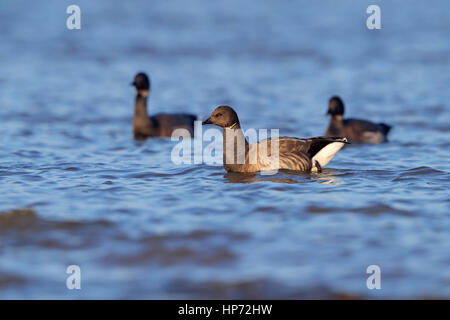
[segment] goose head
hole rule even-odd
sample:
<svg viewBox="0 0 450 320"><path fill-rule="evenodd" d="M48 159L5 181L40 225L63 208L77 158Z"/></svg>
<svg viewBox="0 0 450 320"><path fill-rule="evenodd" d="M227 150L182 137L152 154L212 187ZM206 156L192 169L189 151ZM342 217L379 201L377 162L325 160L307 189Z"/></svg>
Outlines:
<svg viewBox="0 0 450 320"><path fill-rule="evenodd" d="M329 101L329 105L328 109L327 114L334 116L338 115L343 116L344 112L344 104L341 98L337 96L332 96Z"/></svg>
<svg viewBox="0 0 450 320"><path fill-rule="evenodd" d="M135 87L138 93L148 93L150 89L151 86L149 77L144 73L143 72L136 74L136 75L133 82L130 84Z"/></svg>
<svg viewBox="0 0 450 320"><path fill-rule="evenodd" d="M228 128L233 127L238 124L239 124L239 120L237 115L235 111L231 107L227 106L219 106L212 112L210 117L202 123L203 125L208 124L213 124L223 128Z"/></svg>

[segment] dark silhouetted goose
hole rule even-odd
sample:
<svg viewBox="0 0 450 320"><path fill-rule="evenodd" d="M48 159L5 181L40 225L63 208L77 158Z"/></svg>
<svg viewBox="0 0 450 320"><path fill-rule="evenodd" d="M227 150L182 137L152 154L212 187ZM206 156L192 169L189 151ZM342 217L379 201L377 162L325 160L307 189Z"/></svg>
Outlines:
<svg viewBox="0 0 450 320"><path fill-rule="evenodd" d="M344 109L344 105L342 101L339 97L335 96L330 98L328 112L331 116L330 122L327 130L325 134L327 136L339 136L346 137L350 142L376 144L384 142L387 142L387 136L391 128L391 126L381 123L374 123L369 121L356 119L343 119Z"/></svg>
<svg viewBox="0 0 450 320"><path fill-rule="evenodd" d="M180 128L188 129L192 137L194 130L194 122L197 117L191 114L159 114L149 117L147 111L147 101L150 90L150 81L148 77L145 73L138 73L131 85L136 88L136 97L133 121L133 127L134 137L137 139L144 139L148 137L166 137L171 136L173 130Z"/></svg>
<svg viewBox="0 0 450 320"><path fill-rule="evenodd" d="M241 128L237 114L230 106L219 106L214 110L209 118L202 123L205 124L214 124L223 128L223 157L224 167L227 172L235 172L248 173L269 170L287 169L287 170L320 172L323 167L326 166L348 140L344 138L318 137L306 139L301 139L290 137L283 137L266 139L254 144L250 145L247 141ZM273 154L270 152L272 144L278 144L278 161L273 161L267 158Z"/></svg>

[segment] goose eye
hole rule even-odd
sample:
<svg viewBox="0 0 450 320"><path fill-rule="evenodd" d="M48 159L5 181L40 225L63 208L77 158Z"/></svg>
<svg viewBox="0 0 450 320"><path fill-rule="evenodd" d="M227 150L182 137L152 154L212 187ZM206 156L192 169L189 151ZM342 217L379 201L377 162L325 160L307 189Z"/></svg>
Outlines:
<svg viewBox="0 0 450 320"><path fill-rule="evenodd" d="M216 117L220 117L221 115L221 113L219 113L214 116Z"/></svg>

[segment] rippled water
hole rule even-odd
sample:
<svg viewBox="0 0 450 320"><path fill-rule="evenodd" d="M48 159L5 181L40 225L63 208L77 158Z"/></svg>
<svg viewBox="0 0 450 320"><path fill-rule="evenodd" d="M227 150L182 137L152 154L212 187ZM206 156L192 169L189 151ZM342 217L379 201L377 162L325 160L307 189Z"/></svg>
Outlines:
<svg viewBox="0 0 450 320"><path fill-rule="evenodd" d="M73 1L10 1L0 4L0 298L331 298L348 297L371 298L410 298L439 297L450 298L450 164L450 92L450 7L446 1L381 1L382 30L370 31L365 27L366 9L373 1L238 1L233 0L214 4L209 1L75 1L82 9L82 30L70 31L65 28L66 8ZM342 149L321 175L281 172L274 176L227 174L221 166L195 165L176 166L169 160L174 143L164 138L135 143L131 133L134 92L129 84L136 71L149 71L153 81L150 104L150 112L188 111L205 116L220 104L229 104L237 110L244 128L279 128L282 135L306 137L324 134L328 119L324 116L329 95L340 94L347 103L347 115L392 123L391 143L374 146L352 146ZM66 290L66 268L73 263L82 269L82 290ZM366 289L366 267L373 264L381 266L382 290Z"/></svg>

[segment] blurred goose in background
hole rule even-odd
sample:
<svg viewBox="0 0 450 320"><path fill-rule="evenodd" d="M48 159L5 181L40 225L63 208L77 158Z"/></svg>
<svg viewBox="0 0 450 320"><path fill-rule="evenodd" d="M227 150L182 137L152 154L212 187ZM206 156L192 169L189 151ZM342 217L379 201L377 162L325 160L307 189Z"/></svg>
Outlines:
<svg viewBox="0 0 450 320"><path fill-rule="evenodd" d="M254 144L250 145L247 141L241 128L237 114L230 106L219 106L214 110L209 118L203 122L203 125L209 124L213 124L223 128L223 157L224 167L227 172L232 172L249 173L267 170L274 170L283 169L301 171L321 172L322 168L326 166L340 149L348 142L346 138L317 137L306 139L302 139L291 137L281 137L266 139ZM277 162L271 161L267 161L267 157L260 156L267 153L268 157L272 156L270 152L272 143L278 143L279 154L279 158ZM230 137L234 140L227 143ZM239 148L239 140L243 142ZM252 158L252 154L256 155L256 159Z"/></svg>
<svg viewBox="0 0 450 320"><path fill-rule="evenodd" d="M133 130L135 139L144 139L148 137L167 137L171 136L173 130L180 128L187 129L193 137L194 129L194 122L197 117L192 114L164 114L162 113L149 117L147 111L147 101L151 86L149 78L145 73L138 73L135 77L131 85L136 88L136 94L135 107L133 121Z"/></svg>
<svg viewBox="0 0 450 320"><path fill-rule="evenodd" d="M339 136L346 137L350 142L376 144L388 141L387 136L391 128L389 125L382 123L374 123L369 121L356 119L343 119L344 109L344 104L340 97L335 96L329 99L329 106L327 114L331 115L330 123L325 134L327 136Z"/></svg>

